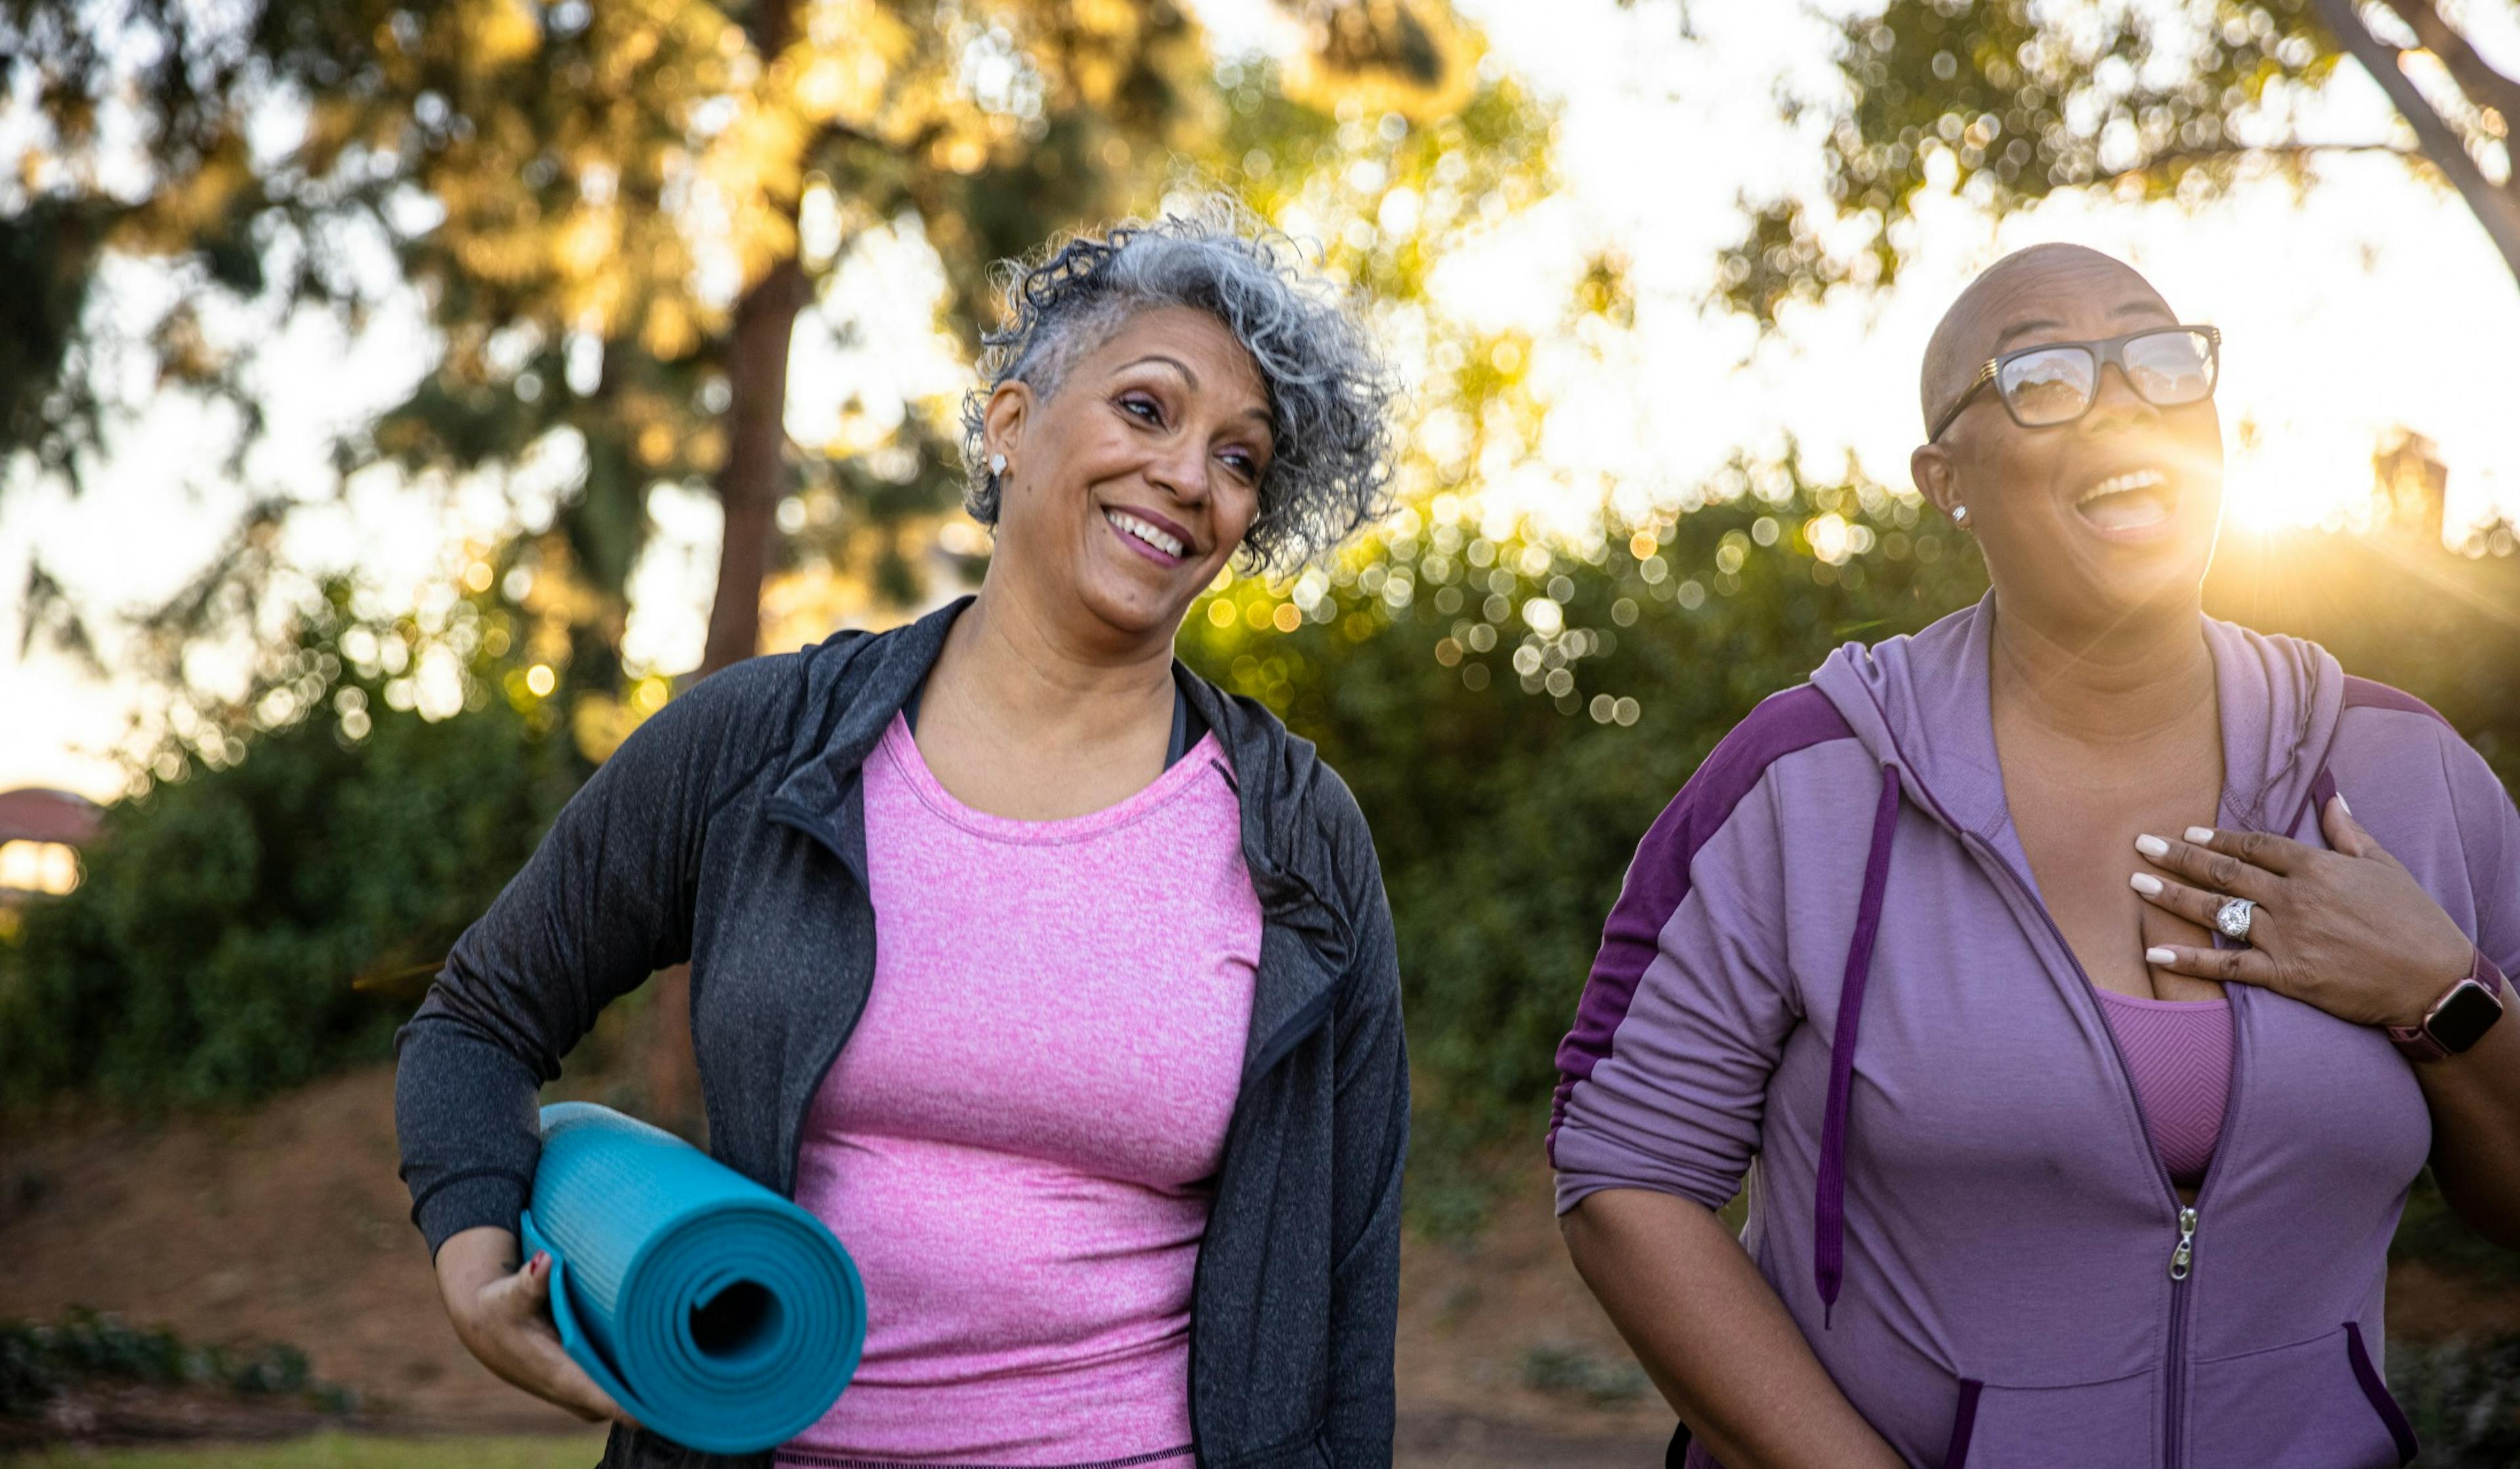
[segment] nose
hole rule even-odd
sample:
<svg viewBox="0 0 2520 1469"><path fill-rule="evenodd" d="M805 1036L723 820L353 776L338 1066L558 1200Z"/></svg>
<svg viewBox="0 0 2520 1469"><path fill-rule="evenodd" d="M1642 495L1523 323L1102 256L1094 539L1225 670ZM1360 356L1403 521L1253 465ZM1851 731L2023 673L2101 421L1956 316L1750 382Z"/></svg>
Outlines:
<svg viewBox="0 0 2520 1469"><path fill-rule="evenodd" d="M2157 425L2161 421L2161 411L2136 392L2122 366L2112 363L2103 368L2092 408L2083 421L2082 426L2086 432L2103 432Z"/></svg>
<svg viewBox="0 0 2520 1469"><path fill-rule="evenodd" d="M1178 436L1155 455L1146 467L1147 478L1180 504L1192 507L1203 503L1208 495L1208 457L1203 443L1195 441L1194 436L1184 434Z"/></svg>

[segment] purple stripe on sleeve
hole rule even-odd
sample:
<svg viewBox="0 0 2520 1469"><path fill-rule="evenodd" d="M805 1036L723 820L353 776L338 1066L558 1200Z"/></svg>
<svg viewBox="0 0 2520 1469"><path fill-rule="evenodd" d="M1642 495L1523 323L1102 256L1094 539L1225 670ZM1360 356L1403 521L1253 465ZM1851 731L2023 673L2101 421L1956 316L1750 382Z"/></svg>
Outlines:
<svg viewBox="0 0 2520 1469"><path fill-rule="evenodd" d="M1612 1038L1629 1009L1642 977L1658 953L1661 932L1689 891L1689 865L1778 758L1854 733L1824 694L1806 684L1766 698L1718 744L1644 836L1629 868L1622 893L1611 913L1573 1026L1556 1052L1559 1075L1548 1136L1551 1155L1573 1090L1609 1053Z"/></svg>
<svg viewBox="0 0 2520 1469"><path fill-rule="evenodd" d="M1864 997L1885 899L1889 861L1900 808L1901 779L1897 766L1884 765L1881 793L1876 808L1855 926L1849 947L1839 999L1816 1180L1815 1275L1825 1324L1843 1282L1843 1201L1845 1137L1852 1075Z"/></svg>
<svg viewBox="0 0 2520 1469"><path fill-rule="evenodd" d="M2456 733L2448 720L2423 700L2385 684L2350 675L2346 676L2342 708L2378 708L2428 716ZM2280 834L2294 836L2306 821L2316 824L2330 801L2340 792L2330 770L2324 766L2318 772L2303 806Z"/></svg>
<svg viewBox="0 0 2520 1469"><path fill-rule="evenodd" d="M2373 707L2426 715L2442 723L2445 728L2452 728L2449 721L2430 705L2416 696L2378 682L2349 675L2345 678L2344 708Z"/></svg>

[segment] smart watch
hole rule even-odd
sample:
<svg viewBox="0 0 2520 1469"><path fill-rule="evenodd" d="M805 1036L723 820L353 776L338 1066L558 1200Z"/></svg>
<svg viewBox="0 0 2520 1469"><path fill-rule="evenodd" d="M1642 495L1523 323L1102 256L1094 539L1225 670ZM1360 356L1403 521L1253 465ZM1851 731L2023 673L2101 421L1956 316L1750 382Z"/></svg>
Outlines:
<svg viewBox="0 0 2520 1469"><path fill-rule="evenodd" d="M2390 1040L2409 1060L2420 1063L2436 1061L2467 1051L2503 1016L2506 979L2479 949L2469 972L2437 1001L2417 1027L2386 1027Z"/></svg>

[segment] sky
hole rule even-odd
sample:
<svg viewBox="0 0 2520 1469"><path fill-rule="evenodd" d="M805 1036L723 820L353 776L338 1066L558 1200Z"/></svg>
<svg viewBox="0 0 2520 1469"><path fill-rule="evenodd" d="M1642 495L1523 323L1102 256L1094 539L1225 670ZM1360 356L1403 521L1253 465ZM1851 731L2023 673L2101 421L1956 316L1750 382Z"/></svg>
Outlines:
<svg viewBox="0 0 2520 1469"><path fill-rule="evenodd" d="M1687 36L1673 0L1459 0L1504 62L1556 108L1558 193L1454 252L1433 282L1436 307L1473 326L1532 330L1534 385L1552 406L1538 467L1484 490L1494 504L1571 530L1593 516L1605 490L1626 505L1674 495L1744 450L1773 456L1791 444L1826 477L1846 466L1899 488L1917 437L1914 368L1938 314L1973 273L2005 251L2042 240L2071 240L2118 254L2147 273L2183 319L2222 327L2228 515L2240 534L2338 518L2367 491L2375 440L2401 423L2430 436L2449 468L2453 527L2497 511L2520 520L2520 437L2509 430L2520 390L2520 287L2456 198L2380 156L2332 160L2305 197L2272 181L2192 212L2065 196L1996 227L1954 198L1929 201L1897 288L1791 312L1771 338L1705 305L1719 249L1740 231L1735 200L1818 178L1818 151L1778 116L1777 92L1825 87L1828 21L1803 6L1690 6ZM219 545L248 496L221 463L234 426L195 403L162 397L117 435L113 451L77 496L19 466L0 486L0 588L19 588L33 553L92 609L143 605L178 588ZM818 443L850 393L883 412L958 389L968 371L932 320L942 281L921 241L885 235L854 252L825 310L799 330L788 408L790 430ZM439 573L450 549L545 518L571 467L558 458L499 479L415 486L377 470L292 525L291 554L309 564L355 566L390 599ZM416 310L399 302L355 338L321 317L264 324L271 427L248 463L246 483L314 488L331 484L330 437L407 389L428 354ZM40 648L22 660L15 600L0 610L0 788L47 783L110 799L126 778L107 756L139 695ZM698 663L718 528L709 497L666 488L651 499L658 534L633 581L628 656L668 674ZM1629 260L1637 329L1605 342L1566 338L1556 330L1567 289L1588 255L1605 248ZM2394 123L2380 89L2348 65L2316 105L2324 136L2381 139ZM1266 0L1204 0L1197 7L1221 51L1277 49L1286 38ZM2520 12L2469 6L2474 41L2506 71L2520 72ZM140 321L170 287L136 267L117 273L106 301ZM831 329L844 319L860 328L849 344Z"/></svg>

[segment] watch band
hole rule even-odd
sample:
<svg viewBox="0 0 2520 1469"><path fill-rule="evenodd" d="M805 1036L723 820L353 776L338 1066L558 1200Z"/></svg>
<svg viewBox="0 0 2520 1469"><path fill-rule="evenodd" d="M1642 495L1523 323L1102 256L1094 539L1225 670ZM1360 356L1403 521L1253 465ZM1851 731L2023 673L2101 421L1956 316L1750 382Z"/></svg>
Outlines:
<svg viewBox="0 0 2520 1469"><path fill-rule="evenodd" d="M2430 1029L2432 1017L2461 987L2472 983L2482 988L2498 1002L2507 1007L2512 995L2505 977L2481 949L2475 949L2469 972L2450 988L2428 1012L2423 1022L2411 1027L2391 1026L2384 1028L2390 1040L2411 1062L2424 1063L2445 1059L2455 1052L2443 1043Z"/></svg>

